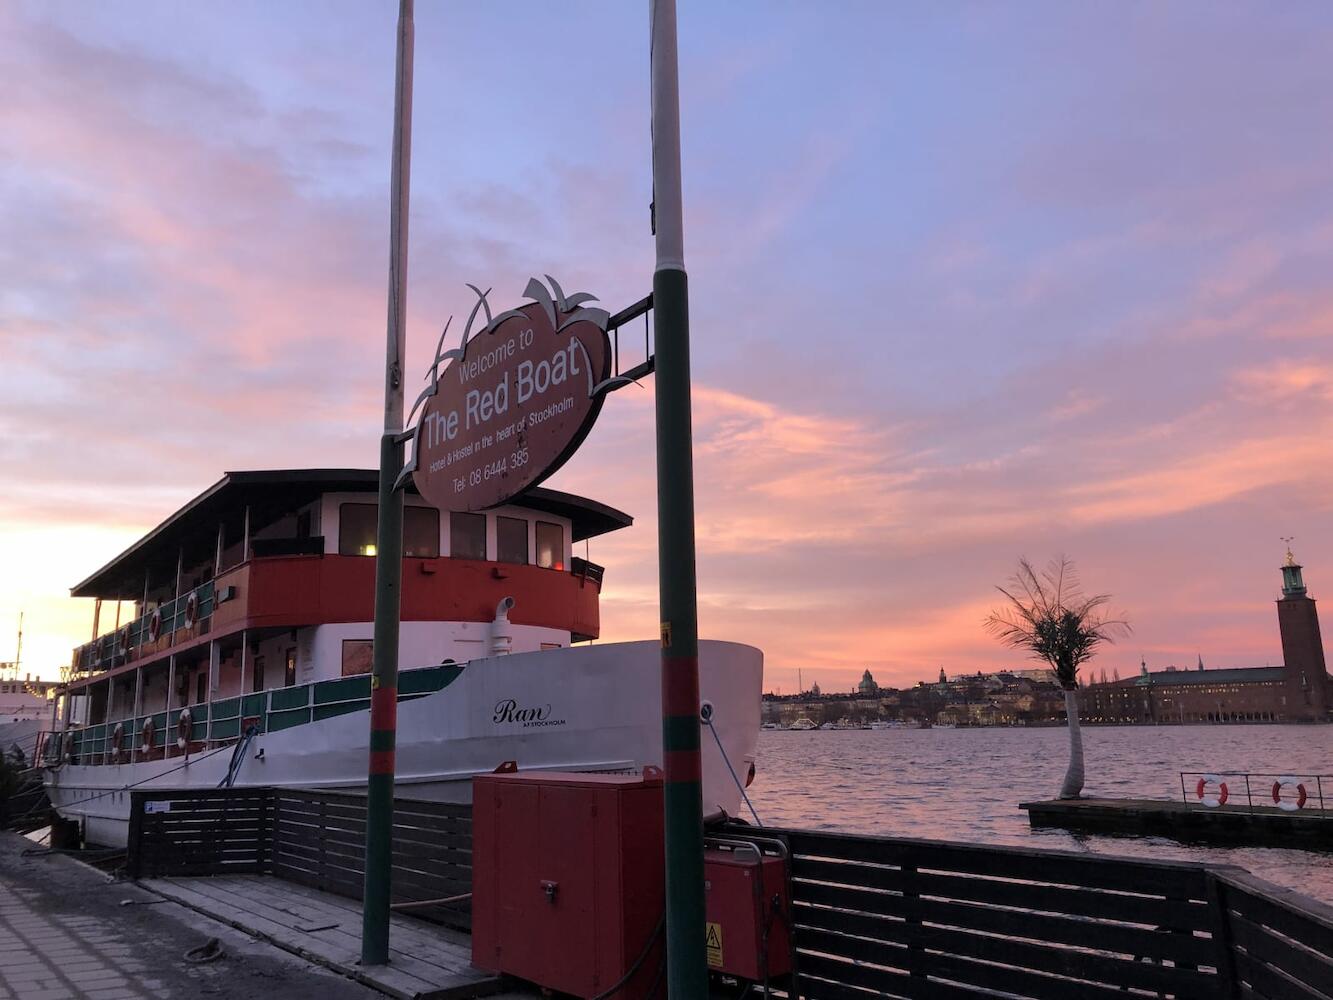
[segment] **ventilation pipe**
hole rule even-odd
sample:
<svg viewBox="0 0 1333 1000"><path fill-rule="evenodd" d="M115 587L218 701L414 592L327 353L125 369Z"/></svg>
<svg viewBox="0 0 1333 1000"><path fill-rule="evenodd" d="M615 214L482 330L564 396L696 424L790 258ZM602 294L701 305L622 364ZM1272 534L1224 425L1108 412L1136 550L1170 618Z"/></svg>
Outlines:
<svg viewBox="0 0 1333 1000"><path fill-rule="evenodd" d="M508 618L508 614L515 605L515 598L508 596L499 601L496 608L495 618L491 624L491 656L508 655L512 650L512 637L511 624Z"/></svg>

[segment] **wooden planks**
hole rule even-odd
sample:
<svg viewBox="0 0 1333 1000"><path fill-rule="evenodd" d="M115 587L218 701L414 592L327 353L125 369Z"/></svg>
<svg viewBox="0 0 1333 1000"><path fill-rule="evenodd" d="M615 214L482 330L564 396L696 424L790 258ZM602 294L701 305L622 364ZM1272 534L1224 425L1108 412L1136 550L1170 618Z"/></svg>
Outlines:
<svg viewBox="0 0 1333 1000"><path fill-rule="evenodd" d="M469 938L464 934L397 915L391 917L389 965L363 968L360 964L361 907L351 900L268 877L249 875L231 875L200 878L149 879L141 883L148 889L287 950L403 1000L426 998L441 1000L488 995L500 988L499 978L471 967Z"/></svg>
<svg viewBox="0 0 1333 1000"><path fill-rule="evenodd" d="M857 988L889 996L961 999L1003 994L1034 1000L1110 1000L1131 991L1152 996L1205 999L1229 994L1217 967L1222 957L1212 931L1217 925L1216 908L1210 905L1209 873L1202 865L1158 864L1054 852L786 830L765 832L783 837L792 853L793 920L801 993L813 998L854 996Z"/></svg>
<svg viewBox="0 0 1333 1000"><path fill-rule="evenodd" d="M1226 913L1228 930L1234 947L1236 968L1245 996L1265 1000L1333 1000L1333 907L1240 873L1219 876L1219 900Z"/></svg>

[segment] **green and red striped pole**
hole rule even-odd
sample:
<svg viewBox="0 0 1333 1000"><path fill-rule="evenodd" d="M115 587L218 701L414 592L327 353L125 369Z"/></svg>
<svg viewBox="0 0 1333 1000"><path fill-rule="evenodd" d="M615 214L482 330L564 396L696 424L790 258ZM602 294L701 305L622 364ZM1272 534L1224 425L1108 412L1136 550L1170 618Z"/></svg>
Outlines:
<svg viewBox="0 0 1333 1000"><path fill-rule="evenodd" d="M399 642L401 597L403 494L393 486L404 463L404 447L399 438L404 422L403 362L405 351L405 332L413 56L413 0L400 0L396 65L395 109L391 177L390 257L384 424L380 454L368 779L362 955L362 965L383 965L388 963Z"/></svg>
<svg viewBox="0 0 1333 1000"><path fill-rule="evenodd" d="M670 1000L708 996L706 955L698 663L698 644L687 279L684 264L675 0L651 0L651 86L656 264L653 285L655 351L659 572L661 616L665 827L667 980Z"/></svg>

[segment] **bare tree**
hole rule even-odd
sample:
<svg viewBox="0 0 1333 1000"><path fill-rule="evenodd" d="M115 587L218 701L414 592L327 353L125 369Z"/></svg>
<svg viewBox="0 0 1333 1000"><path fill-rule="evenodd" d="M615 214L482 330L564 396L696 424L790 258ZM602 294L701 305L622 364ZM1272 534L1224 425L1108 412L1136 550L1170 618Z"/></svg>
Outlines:
<svg viewBox="0 0 1333 1000"><path fill-rule="evenodd" d="M1061 799L1079 798L1084 784L1084 760L1077 699L1078 668L1093 657L1101 645L1131 631L1125 619L1108 617L1105 608L1111 596L1103 594L1087 597L1082 593L1073 561L1063 556L1052 560L1044 571L1038 573L1026 558L1020 559L1018 569L1007 585L996 587L1009 603L991 613L984 622L987 630L1010 648L1021 649L1050 664L1063 691L1070 738L1070 761L1060 792Z"/></svg>

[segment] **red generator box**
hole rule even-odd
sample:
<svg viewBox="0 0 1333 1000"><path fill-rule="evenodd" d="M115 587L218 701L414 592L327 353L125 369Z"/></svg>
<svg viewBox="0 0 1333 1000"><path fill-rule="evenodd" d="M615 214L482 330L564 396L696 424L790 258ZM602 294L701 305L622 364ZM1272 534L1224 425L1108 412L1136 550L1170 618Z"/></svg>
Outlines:
<svg viewBox="0 0 1333 1000"><path fill-rule="evenodd" d="M754 982L776 979L792 971L790 925L791 915L786 860L782 857L760 853L753 845L740 840L723 847L709 846L705 851L706 904L706 959L711 970Z"/></svg>
<svg viewBox="0 0 1333 1000"><path fill-rule="evenodd" d="M511 975L543 987L584 998L594 997L615 985L644 953L664 910L663 790L660 771L642 776L536 772L477 776L473 783L473 849L472 962L479 968ZM631 978L613 996L618 1000L641 1000L654 984L663 953L660 936Z"/></svg>

